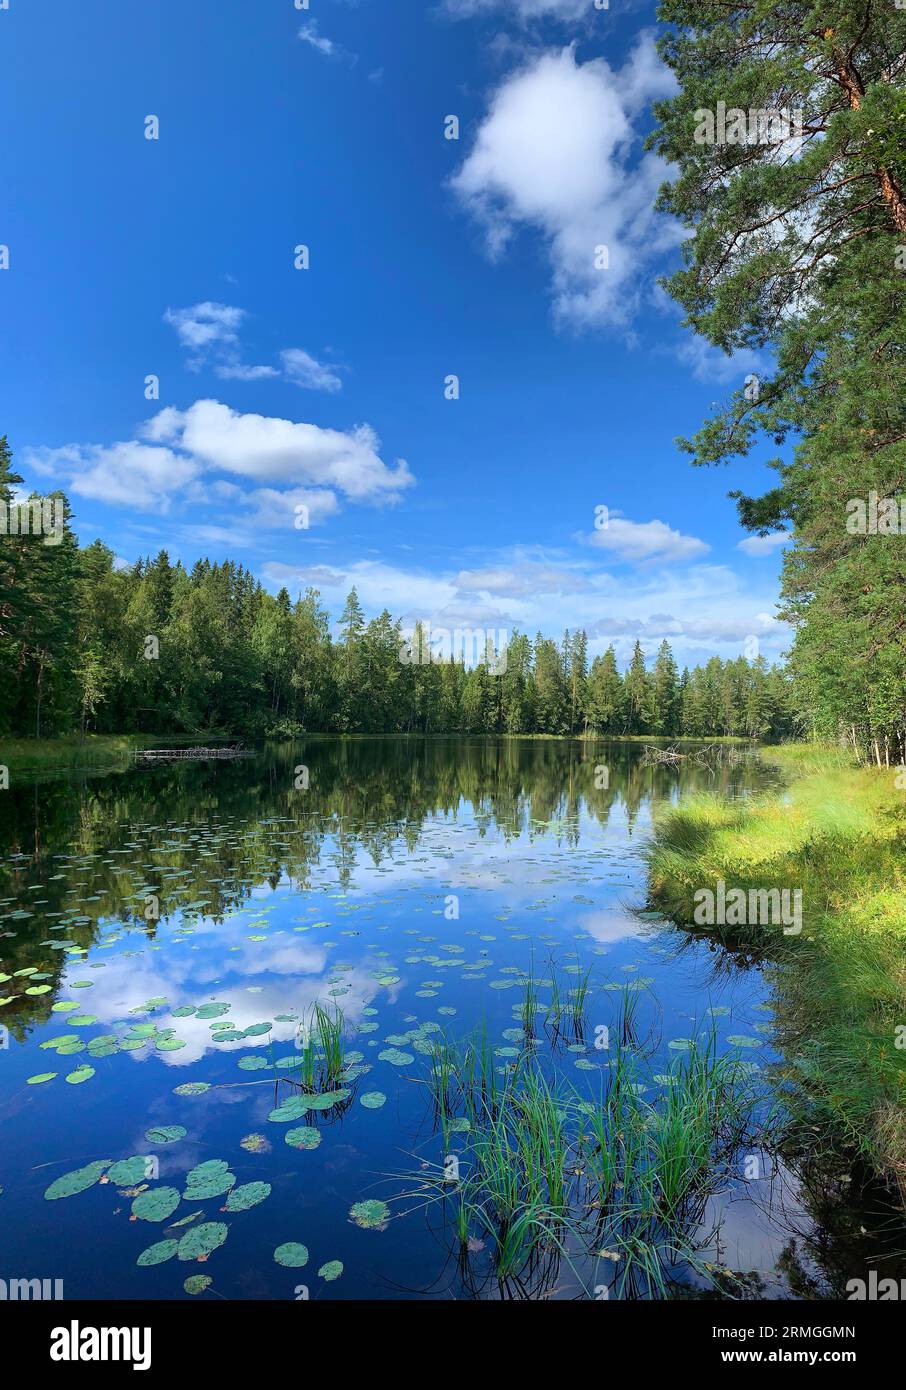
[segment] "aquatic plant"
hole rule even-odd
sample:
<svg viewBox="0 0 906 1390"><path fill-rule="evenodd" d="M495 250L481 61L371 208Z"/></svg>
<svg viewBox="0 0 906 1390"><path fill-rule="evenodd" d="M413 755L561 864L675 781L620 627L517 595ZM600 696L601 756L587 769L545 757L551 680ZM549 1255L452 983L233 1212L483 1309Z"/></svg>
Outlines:
<svg viewBox="0 0 906 1390"><path fill-rule="evenodd" d="M652 1078L641 1055L629 1046L617 1046L597 1100L587 1099L560 1078L547 1076L541 1059L534 1055L507 1075L494 1091L484 1088L481 1041L469 1040L459 1049L448 1043L436 1047L442 1062L442 1093L432 1086L446 1150L452 1133L462 1134L462 1151L420 1171L418 1186L405 1195L431 1207L438 1202L445 1211L465 1286L480 1290L471 1262L472 1250L487 1250L491 1276L512 1296L538 1296L539 1285L555 1279L560 1262L566 1259L576 1275L605 1249L614 1266L613 1279L621 1295L665 1296L678 1266L686 1264L711 1283L711 1275L697 1252L707 1240L700 1228L709 1196L726 1180L739 1147L748 1140L752 1114L759 1097L748 1069L733 1055L719 1056L714 1027L691 1040L665 1077ZM644 1099L653 1084L660 1084L656 1102ZM469 1123L457 1129L457 1114Z"/></svg>
<svg viewBox="0 0 906 1390"><path fill-rule="evenodd" d="M315 1001L306 1021L297 1031L298 1055L292 1066L281 1069L281 1077L303 1090L314 1094L335 1089L340 1085L346 1065L345 1054L345 1021L342 1013L336 1005L331 1012Z"/></svg>

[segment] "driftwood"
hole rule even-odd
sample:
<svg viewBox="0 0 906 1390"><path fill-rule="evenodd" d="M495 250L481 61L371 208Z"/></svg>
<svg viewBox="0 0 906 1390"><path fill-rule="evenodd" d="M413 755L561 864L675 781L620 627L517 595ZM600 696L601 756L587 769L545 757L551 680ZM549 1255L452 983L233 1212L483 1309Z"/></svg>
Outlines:
<svg viewBox="0 0 906 1390"><path fill-rule="evenodd" d="M697 763L725 762L735 764L744 760L752 752L752 746L743 748L730 744L711 743L699 748L683 751L672 745L664 748L653 745L644 745L642 760L643 764L660 764L675 765L685 760Z"/></svg>
<svg viewBox="0 0 906 1390"><path fill-rule="evenodd" d="M165 749L144 749L135 751L137 760L150 762L171 761L224 760L251 756L250 751L245 749L240 743L215 747L194 746L190 747Z"/></svg>

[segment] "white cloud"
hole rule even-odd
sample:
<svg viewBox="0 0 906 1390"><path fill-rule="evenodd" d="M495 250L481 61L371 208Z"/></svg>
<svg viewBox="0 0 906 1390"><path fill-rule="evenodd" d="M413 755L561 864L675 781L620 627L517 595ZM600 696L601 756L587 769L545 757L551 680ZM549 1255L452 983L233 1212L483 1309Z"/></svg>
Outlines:
<svg viewBox="0 0 906 1390"><path fill-rule="evenodd" d="M283 491L263 487L249 494L248 499L254 510L248 519L268 528L283 528L293 524L297 513L295 508L304 506L307 510L309 525L318 525L339 511L339 502L333 490L296 488Z"/></svg>
<svg viewBox="0 0 906 1390"><path fill-rule="evenodd" d="M275 378L278 374L275 368L265 365L250 365L236 362L218 364L215 368L216 375L222 379L229 380L251 381Z"/></svg>
<svg viewBox="0 0 906 1390"><path fill-rule="evenodd" d="M657 519L646 522L635 522L611 512L606 529L593 531L585 539L587 544L605 552L616 561L637 564L685 562L703 556L710 548L703 540L683 534Z"/></svg>
<svg viewBox="0 0 906 1390"><path fill-rule="evenodd" d="M145 438L178 448L210 468L260 481L334 488L356 501L394 501L414 480L405 461L399 459L391 470L377 454L381 444L374 430L366 424L345 432L275 417L240 413L215 400L200 400L184 411L166 407L145 426Z"/></svg>
<svg viewBox="0 0 906 1390"><path fill-rule="evenodd" d="M575 570L529 562L516 567L504 567L459 571L455 581L461 594L484 593L502 598L533 595L587 592L593 587L587 576Z"/></svg>
<svg viewBox="0 0 906 1390"><path fill-rule="evenodd" d="M653 212L654 197L668 170L664 162L652 154L634 155L640 135L634 124L652 99L670 94L675 84L671 72L658 60L652 35L644 31L620 72L613 71L603 58L577 63L574 47L546 52L503 81L493 96L472 151L450 182L455 192L484 228L491 257L501 256L519 227L535 227L545 239L551 264L555 315L578 325L628 322L638 304L643 273L651 261L682 238L678 224ZM599 247L606 247L606 269L595 266Z"/></svg>
<svg viewBox="0 0 906 1390"><path fill-rule="evenodd" d="M332 56L336 50L335 45L332 40L319 34L316 21L311 21L301 27L299 31L299 38L326 56Z"/></svg>
<svg viewBox="0 0 906 1390"><path fill-rule="evenodd" d="M179 455L166 447L155 447L135 440L110 445L70 445L57 449L26 449L24 456L26 465L42 475L65 479L68 491L75 495L145 511L169 511L172 496L181 494L201 476L202 468L197 460Z"/></svg>
<svg viewBox="0 0 906 1390"><path fill-rule="evenodd" d="M739 550L747 554L756 556L770 553L781 546L791 542L791 535L786 532L777 532L762 536L750 536L740 541L737 546Z"/></svg>
<svg viewBox="0 0 906 1390"><path fill-rule="evenodd" d="M465 18L496 11L505 11L523 21L546 18L573 20L595 13L594 0L446 0L445 7L452 16Z"/></svg>
<svg viewBox="0 0 906 1390"><path fill-rule="evenodd" d="M167 308L163 320L175 328L181 344L197 357L202 358L212 349L225 350L239 349L239 329L246 312L238 307L207 301L182 309Z"/></svg>
<svg viewBox="0 0 906 1390"><path fill-rule="evenodd" d="M200 400L184 411L166 407L143 425L139 439L109 445L71 444L55 449L26 449L23 461L39 475L54 479L76 495L142 511L168 512L174 502L211 502L229 509L231 525L239 512L245 522L282 528L293 523L298 505L308 506L310 525L319 523L339 510L338 494L353 502L378 504L396 501L415 480L403 460L388 468L379 455L380 440L368 424L345 432L279 418L237 412L215 400ZM261 485L250 489L238 486L236 477ZM217 517L208 535L217 539Z"/></svg>
<svg viewBox="0 0 906 1390"><path fill-rule="evenodd" d="M255 381L282 377L301 387L333 393L341 389L342 381L333 368L320 362L302 348L287 348L280 353L281 369L268 365L248 364L242 360L240 330L248 314L240 307L208 301L180 309L167 308L163 320L175 328L180 342L190 354L187 363L189 369L196 372L208 366L222 380Z"/></svg>
<svg viewBox="0 0 906 1390"><path fill-rule="evenodd" d="M789 628L770 614L777 597L770 586L755 588L726 566L701 564L681 569L635 570L629 576L594 568L592 560L561 566L575 578L572 585L550 593L543 582L535 589L531 585L544 563L519 551L501 556L481 570L431 573L370 560L301 565L272 560L263 566L263 576L275 589L285 585L294 594L310 586L319 589L328 608L337 616L349 590L354 584L367 616L386 608L409 629L417 621L429 622L432 628L480 627L560 636L565 628L584 628L589 636L589 657L601 653L612 642L622 665L629 661L636 638L647 655L652 655L663 638L669 639L679 664L694 664L715 654L727 657L740 655L754 635L768 659L776 659L789 643ZM461 585L467 575L471 585ZM550 569L561 568L551 560Z"/></svg>
<svg viewBox="0 0 906 1390"><path fill-rule="evenodd" d="M379 561L358 561L346 566L326 570L324 566L297 566L272 560L263 566L263 574L276 585L296 584L301 590L311 585L321 588L332 605L341 602L350 588L354 586L364 607L370 612L378 612L387 607L395 617L407 618L438 614L457 597L455 581L450 577L430 575L420 571L402 570Z"/></svg>
<svg viewBox="0 0 906 1390"><path fill-rule="evenodd" d="M332 368L319 362L301 348L284 349L280 354L285 377L295 384L306 389L323 390L334 393L341 389L342 381Z"/></svg>
<svg viewBox="0 0 906 1390"><path fill-rule="evenodd" d="M354 64L357 60L356 56L331 39L319 32L317 22L313 20L302 25L299 31L298 38L326 57L347 60Z"/></svg>
<svg viewBox="0 0 906 1390"><path fill-rule="evenodd" d="M690 367L694 378L702 382L731 383L740 387L744 384L746 377L757 369L762 369L762 360L759 354L746 347L729 354L711 344L697 334L690 334L677 343L674 353L678 361Z"/></svg>

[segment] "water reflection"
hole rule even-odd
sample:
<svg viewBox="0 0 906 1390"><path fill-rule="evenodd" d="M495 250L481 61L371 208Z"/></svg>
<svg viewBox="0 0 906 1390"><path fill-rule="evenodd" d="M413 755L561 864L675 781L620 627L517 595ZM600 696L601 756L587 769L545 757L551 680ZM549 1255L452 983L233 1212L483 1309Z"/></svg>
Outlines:
<svg viewBox="0 0 906 1390"><path fill-rule="evenodd" d="M346 1272L318 1296L450 1296L519 1296L520 1286L503 1291L445 1242L443 1226L409 1215L375 1235L347 1220L350 1205L375 1189L427 1140L422 1088L413 1080L437 1029L460 1037L483 1019L501 1044L528 969L595 970L592 1024L612 1024L626 982L639 984L639 1028L669 1062L669 1042L692 1034L712 1009L722 1037L747 1034L765 1075L773 1063L766 981L749 954L676 932L645 913L644 869L639 854L655 804L699 787L745 797L771 779L759 764L644 766L634 745L543 740L313 740L267 748L241 763L154 765L107 776L70 776L12 789L0 799L0 1018L9 1035L0 1073L4 1201L15 1193L15 1219L7 1222L10 1254L24 1270L45 1250L64 1269L73 1296L177 1297L185 1269L135 1267L143 1246L128 1222L129 1201L103 1203L100 1189L60 1203L54 1235L47 1226L46 1181L78 1162L145 1152L148 1124L185 1127L186 1135L159 1156L161 1179L178 1185L192 1164L222 1155L243 1182L265 1179L274 1193L262 1206L231 1221L229 1242L216 1253L218 1291L228 1297L291 1297L298 1277L273 1265L272 1250L299 1228L315 1259L343 1259ZM782 1291L808 1297L840 1289L847 1273L895 1249L900 1236L881 1197L790 1138L759 1182L731 1182L697 1217L713 1261L744 1274L753 1297ZM272 1064L294 1054L298 1025L317 999L339 1005L348 1024L358 1087L348 1103L309 1122L330 1131L313 1152L298 1154L269 1116L275 1104ZM533 1296L577 1296L556 1260L545 1257L520 1285ZM573 1081L600 1077L604 1060L591 1049L559 1059ZM83 1241L94 1228L103 1229L112 1256L105 1268L88 1258ZM382 1109L370 1112L358 1102L362 1087L388 1096ZM185 1081L208 1087L190 1101L172 1094ZM413 1058L401 1068L379 1056L387 1046ZM702 1285L692 1272L677 1272L689 1293ZM93 1073L82 1085L65 1082L82 1067Z"/></svg>

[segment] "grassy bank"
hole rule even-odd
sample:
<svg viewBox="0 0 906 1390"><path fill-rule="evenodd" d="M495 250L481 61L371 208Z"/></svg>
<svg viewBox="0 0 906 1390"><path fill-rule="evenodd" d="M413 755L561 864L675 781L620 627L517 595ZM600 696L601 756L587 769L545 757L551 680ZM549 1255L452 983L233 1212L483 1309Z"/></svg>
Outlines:
<svg viewBox="0 0 906 1390"><path fill-rule="evenodd" d="M853 1147L906 1193L906 790L896 787L896 771L856 768L838 751L791 745L764 751L783 776L785 788L745 802L698 795L659 815L649 859L651 900L681 925L692 924L696 891L724 881L727 887L802 889L802 930L799 936L785 935L779 926L692 928L722 934L728 945L760 949L770 962L779 1037L792 1087L831 1122Z"/></svg>
<svg viewBox="0 0 906 1390"><path fill-rule="evenodd" d="M113 769L127 766L132 752L137 748L154 746L155 737L140 735L87 735L83 740L78 734L52 739L0 739L0 763L9 768L11 777L18 773L51 772L60 769Z"/></svg>

